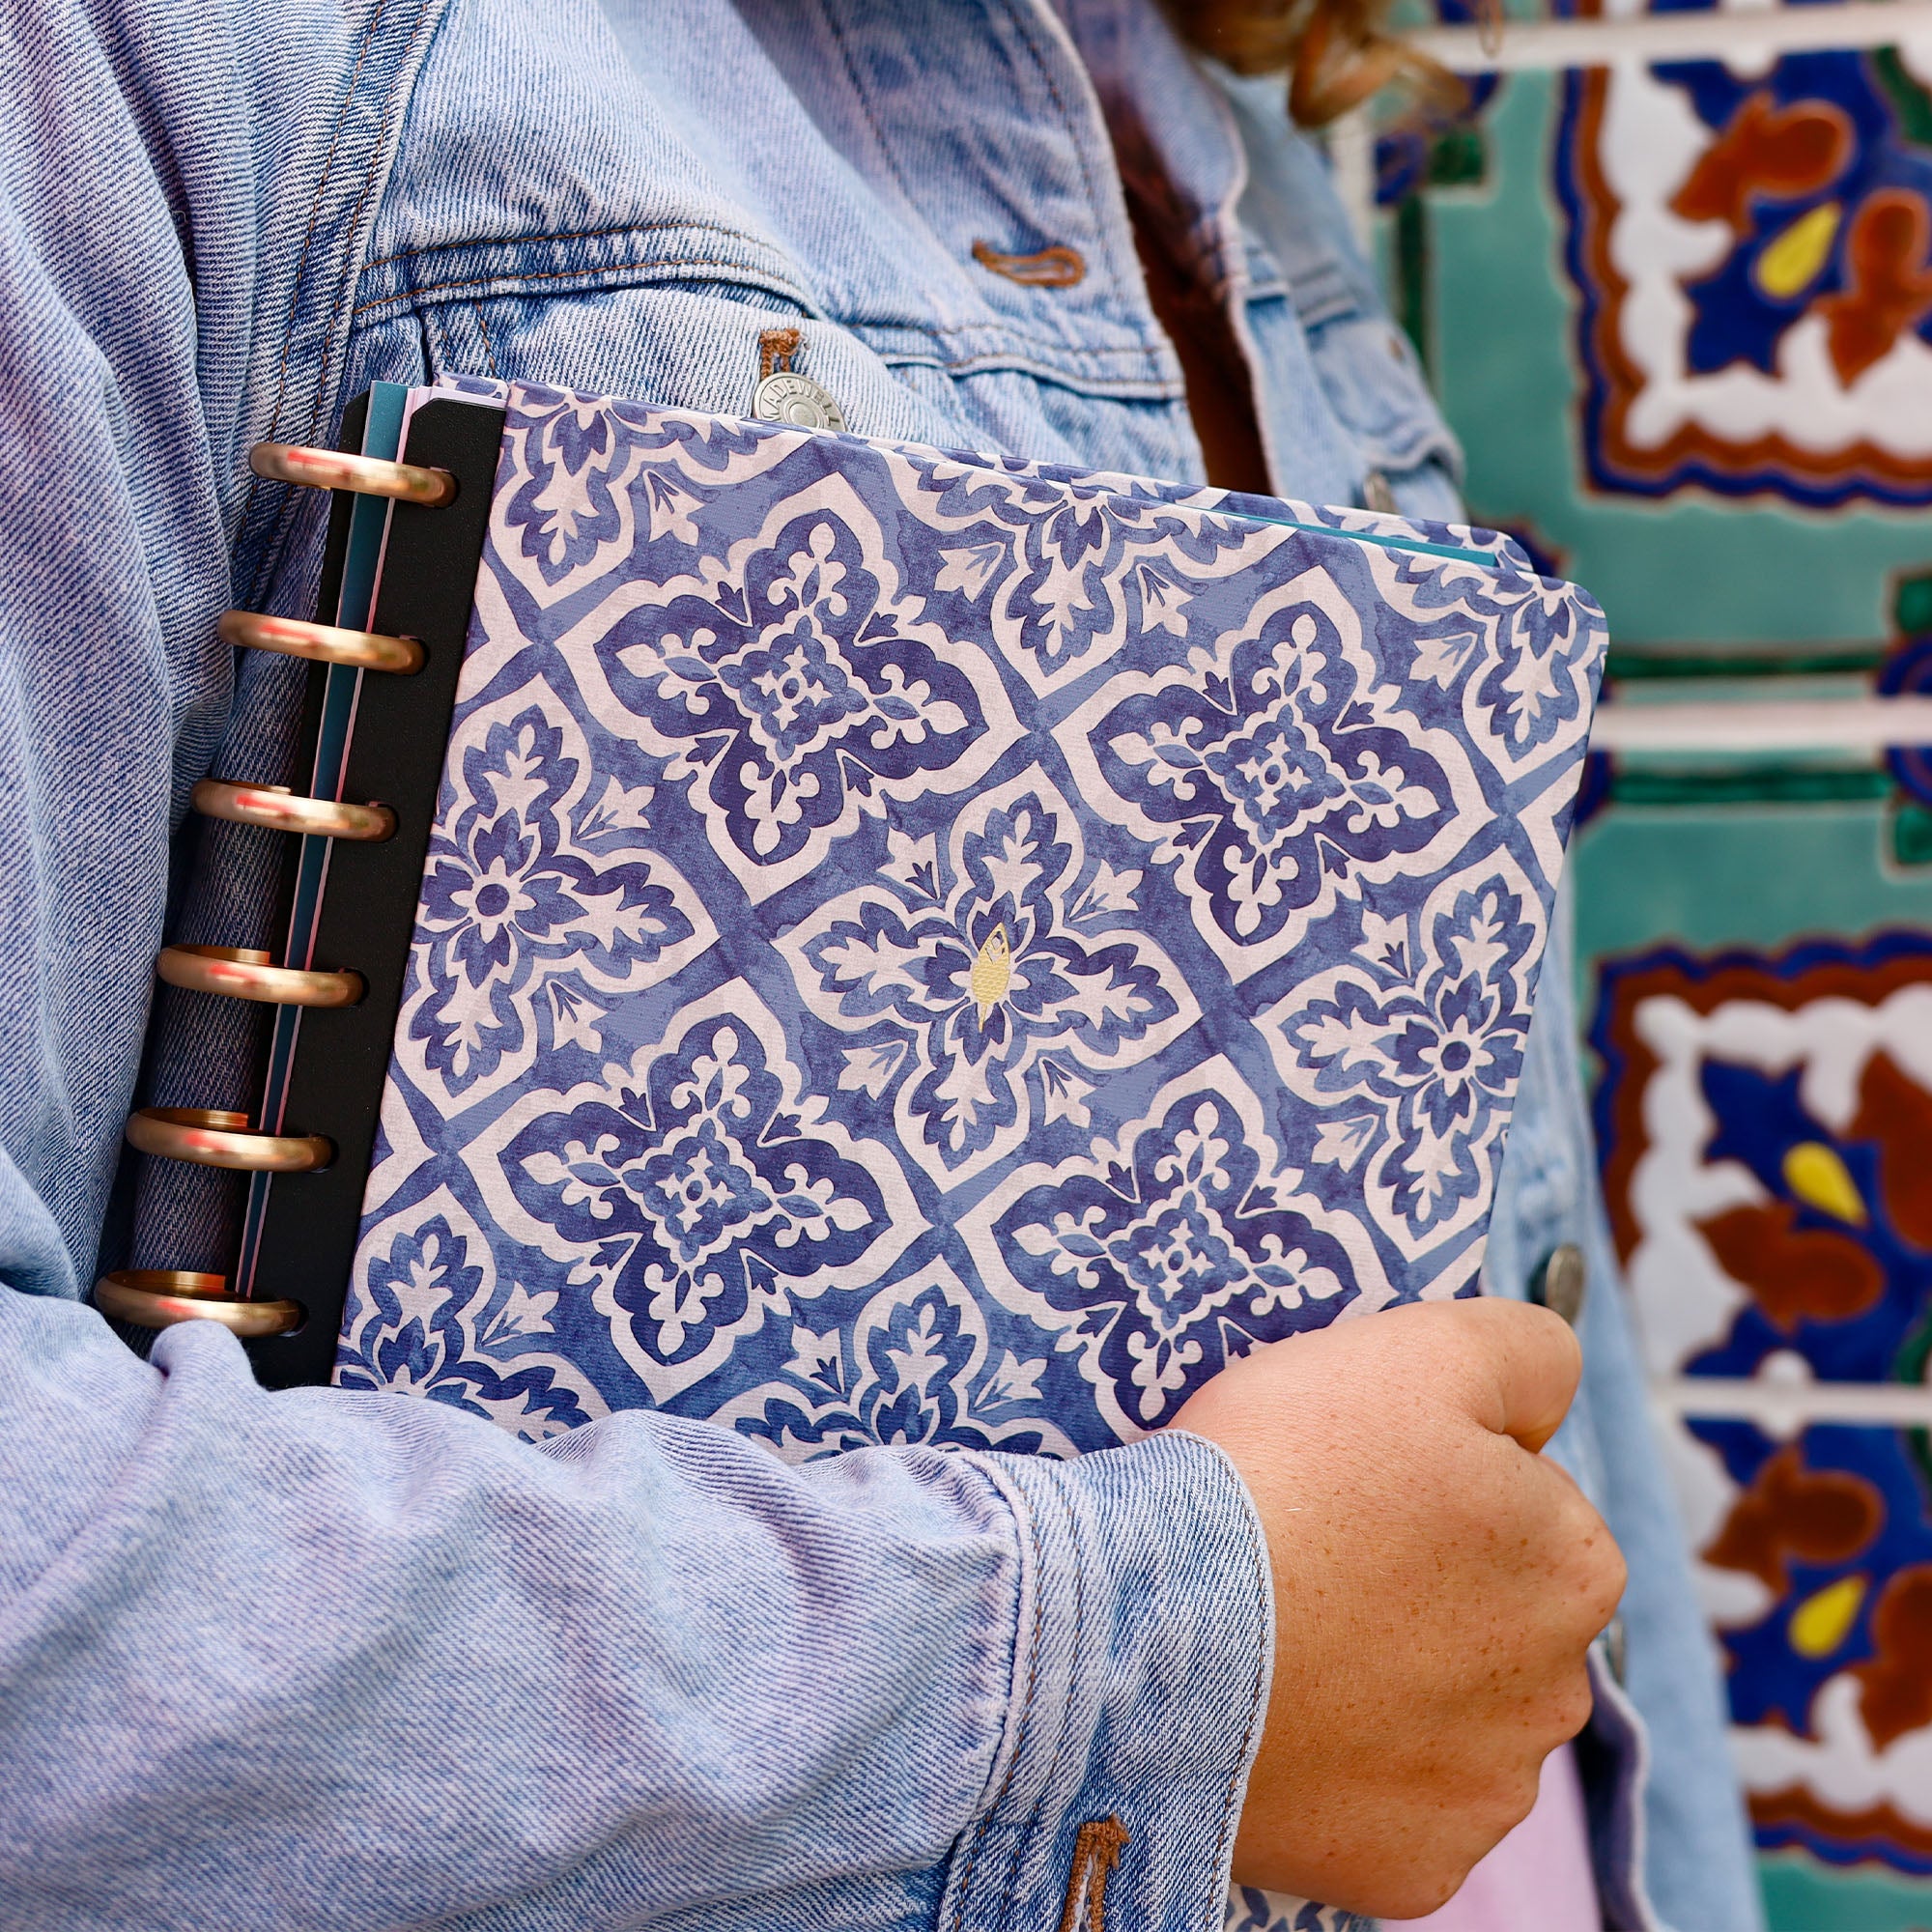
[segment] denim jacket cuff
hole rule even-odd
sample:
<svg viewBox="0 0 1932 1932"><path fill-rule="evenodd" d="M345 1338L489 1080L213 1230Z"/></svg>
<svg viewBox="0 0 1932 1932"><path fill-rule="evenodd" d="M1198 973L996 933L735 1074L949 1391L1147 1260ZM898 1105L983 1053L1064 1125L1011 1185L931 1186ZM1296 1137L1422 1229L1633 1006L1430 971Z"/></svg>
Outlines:
<svg viewBox="0 0 1932 1932"><path fill-rule="evenodd" d="M935 1932L965 1932L1019 1924L1086 1932L1131 1926L1138 1932L1202 1932L1222 1923L1235 1831L1264 1713L1273 1655L1273 1590L1261 1524L1242 1481L1217 1447L1178 1432L1066 1463L987 1454L972 1458L1005 1492L1018 1519L1022 1571L1013 1696L984 1805L956 1847Z"/></svg>

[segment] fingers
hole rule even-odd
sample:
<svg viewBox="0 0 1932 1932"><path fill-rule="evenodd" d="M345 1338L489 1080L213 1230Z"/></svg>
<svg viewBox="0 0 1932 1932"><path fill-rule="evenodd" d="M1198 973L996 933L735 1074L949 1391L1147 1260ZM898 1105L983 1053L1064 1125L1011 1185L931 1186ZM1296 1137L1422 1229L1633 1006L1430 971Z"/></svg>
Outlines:
<svg viewBox="0 0 1932 1932"><path fill-rule="evenodd" d="M1554 1462L1518 1458L1517 1476L1524 1486L1524 1514L1538 1525L1533 1539L1546 1566L1546 1585L1540 1594L1540 1613L1550 1634L1566 1642L1589 1643L1616 1612L1629 1576L1616 1539L1590 1500Z"/></svg>
<svg viewBox="0 0 1932 1932"><path fill-rule="evenodd" d="M1343 1321L1292 1341L1257 1347L1197 1391L1175 1420L1177 1426L1215 1436L1218 1423L1257 1404L1282 1400L1290 1391L1318 1391L1326 1402L1364 1376L1388 1398L1402 1384L1448 1398L1492 1434L1513 1438L1530 1452L1540 1451L1560 1425L1576 1393L1581 1367L1580 1350L1567 1323L1548 1310L1508 1299L1481 1298L1408 1304L1380 1310L1368 1320Z"/></svg>
<svg viewBox="0 0 1932 1932"><path fill-rule="evenodd" d="M1581 1350L1569 1324L1553 1312L1526 1303L1490 1297L1436 1305L1454 1319L1465 1349L1473 1352L1471 1389L1480 1421L1498 1435L1507 1435L1532 1453L1540 1451L1558 1429L1575 1397L1581 1372Z"/></svg>

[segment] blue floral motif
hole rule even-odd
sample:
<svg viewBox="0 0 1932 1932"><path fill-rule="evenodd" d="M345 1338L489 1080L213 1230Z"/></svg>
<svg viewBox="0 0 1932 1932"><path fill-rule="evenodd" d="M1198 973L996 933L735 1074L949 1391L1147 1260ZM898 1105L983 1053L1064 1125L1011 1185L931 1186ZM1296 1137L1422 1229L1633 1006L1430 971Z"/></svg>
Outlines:
<svg viewBox="0 0 1932 1932"><path fill-rule="evenodd" d="M1065 1176L1026 1190L992 1225L1001 1259L1013 1277L1078 1332L1131 1427L1146 1429L1169 1420L1190 1393L1253 1344L1326 1323L1355 1293L1355 1271L1339 1241L1300 1212L1280 1205L1281 1160L1270 1139L1251 1128L1252 1101L1231 1078L1182 1094L1129 1130L1120 1164L1076 1162Z"/></svg>
<svg viewBox="0 0 1932 1932"><path fill-rule="evenodd" d="M793 1283L815 1283L826 1271L858 1265L886 1228L889 1213L878 1181L863 1163L801 1127L793 1074L771 1064L756 1026L732 1012L711 1011L693 1020L670 1049L641 1058L646 1070L639 1086L619 1085L567 1110L539 1110L515 1132L499 1158L517 1203L562 1249L590 1255L605 1272L611 1310L655 1361L671 1364L696 1356Z"/></svg>
<svg viewBox="0 0 1932 1932"><path fill-rule="evenodd" d="M611 1400L759 1402L793 1443L995 1430L980 1383L1008 1346L1053 1389L1024 1426L1137 1433L1251 1340L1468 1279L1517 1074L1567 781L1575 777L1602 628L1574 590L1531 578L1508 546L1473 562L1276 527L1344 515L511 387L505 455L401 1023L379 1199L405 1198L428 1161L461 1174L491 1242L532 1256L530 1284L588 1323ZM938 1192L967 1243L957 1297L884 1299ZM1374 535L1455 544L1458 535L1379 520ZM1028 1358L1019 1322L1062 1345Z"/></svg>
<svg viewBox="0 0 1932 1932"><path fill-rule="evenodd" d="M510 498L509 521L521 530L523 553L553 582L594 558L619 535L620 513L613 490L611 457L621 429L609 412L565 400L530 429L524 451L530 473Z"/></svg>
<svg viewBox="0 0 1932 1932"><path fill-rule="evenodd" d="M1246 1888L1232 1889L1227 1904L1223 1932L1373 1932L1373 1921L1339 1908L1329 1907Z"/></svg>
<svg viewBox="0 0 1932 1932"><path fill-rule="evenodd" d="M1015 782L962 815L943 855L938 838L892 834L893 860L875 883L836 899L779 944L814 1013L864 1041L848 1052L843 1085L876 1094L903 1077L897 1109L907 1148L938 1179L960 1179L1015 1141L1035 1119L1084 1118L1083 1099L1102 1066L1144 1055L1194 1017L1193 1001L1169 959L1146 935L1134 896L1141 875L1083 865L1077 817L1052 788L1037 779Z"/></svg>
<svg viewBox="0 0 1932 1932"><path fill-rule="evenodd" d="M623 983L709 929L692 893L666 859L641 853L637 837L644 823L637 796L609 783L594 806L583 801L590 758L541 703L531 703L489 726L462 754L460 780L447 781L428 852L414 950L415 991L409 1004L408 1035L450 1094L461 1093L534 1048L539 989L550 994L552 1015Z"/></svg>
<svg viewBox="0 0 1932 1932"><path fill-rule="evenodd" d="M531 1293L517 1284L501 1294L492 1292L487 1250L473 1233L452 1225L452 1213L431 1211L396 1233L385 1251L360 1257L334 1378L342 1387L402 1389L482 1415L531 1440L562 1433L605 1412L605 1406L575 1369L544 1348L557 1293ZM483 1262L470 1260L472 1238Z"/></svg>
<svg viewBox="0 0 1932 1932"><path fill-rule="evenodd" d="M1041 689L1050 689L1146 629L1182 632L1181 611L1229 552L1252 541L1252 527L1225 520L1176 515L1167 497L1136 490L1129 479L1082 477L1073 472L1034 473L1034 465L994 469L957 460L913 454L909 466L919 482L908 507L939 527L947 561L936 576L935 590L996 611L1031 678Z"/></svg>
<svg viewBox="0 0 1932 1932"><path fill-rule="evenodd" d="M1427 559L1386 551L1370 557L1370 567L1389 591L1400 596L1414 641L1413 675L1463 693L1474 743L1503 774L1512 777L1582 729L1592 710L1602 633L1592 609L1578 605L1574 587L1507 561L1499 570L1454 564L1431 570Z"/></svg>
<svg viewBox="0 0 1932 1932"><path fill-rule="evenodd" d="M515 531L517 554L548 587L608 561L623 544L633 511L626 493L637 479L648 522L653 510L678 522L694 498L678 468L716 472L758 446L757 433L723 419L669 418L650 411L628 410L557 391L519 390L525 408L522 420L507 440L514 459L499 494L497 513L506 532ZM639 475L642 460L664 452L675 452L682 465L646 466Z"/></svg>
<svg viewBox="0 0 1932 1932"><path fill-rule="evenodd" d="M1406 1253L1419 1253L1464 1221L1491 1195L1502 1134L1521 1069L1530 1013L1530 980L1541 941L1541 913L1523 882L1500 870L1440 891L1416 923L1370 916L1350 964L1316 978L1264 1015L1264 1027L1289 1087L1328 1114L1313 1158L1348 1171L1362 1163L1371 1209Z"/></svg>
<svg viewBox="0 0 1932 1932"><path fill-rule="evenodd" d="M1474 696L1518 761L1548 745L1559 732L1576 729L1586 718L1593 699L1588 678L1578 673L1593 654L1594 644L1568 586L1522 573L1503 573L1493 580L1491 600L1498 607L1497 658L1477 682Z"/></svg>
<svg viewBox="0 0 1932 1932"><path fill-rule="evenodd" d="M1039 1382L1047 1362L1037 1353L1021 1362L1008 1347L994 1356L988 1346L983 1313L943 1262L906 1283L879 1291L860 1315L828 1327L793 1320L789 1355L776 1375L727 1404L715 1418L770 1443L789 1460L804 1460L873 1444L928 1444L1067 1456L1074 1447L1051 1416Z"/></svg>
<svg viewBox="0 0 1932 1932"><path fill-rule="evenodd" d="M879 562L850 520L824 507L791 517L726 580L638 607L618 618L595 648L615 701L641 723L649 746L678 757L674 772L697 776L699 808L723 824L725 849L741 865L759 869L794 863L853 818L857 802L877 787L906 786L950 770L987 726L968 666L937 648L938 638L900 621L881 582Z"/></svg>
<svg viewBox="0 0 1932 1932"><path fill-rule="evenodd" d="M1241 948L1265 947L1280 940L1292 922L1429 847L1463 812L1451 776L1410 721L1391 711L1359 649L1348 649L1331 612L1313 599L1280 605L1226 653L1226 675L1185 675L1132 694L1115 704L1088 733L1100 776L1181 865L1182 876L1208 929Z"/></svg>

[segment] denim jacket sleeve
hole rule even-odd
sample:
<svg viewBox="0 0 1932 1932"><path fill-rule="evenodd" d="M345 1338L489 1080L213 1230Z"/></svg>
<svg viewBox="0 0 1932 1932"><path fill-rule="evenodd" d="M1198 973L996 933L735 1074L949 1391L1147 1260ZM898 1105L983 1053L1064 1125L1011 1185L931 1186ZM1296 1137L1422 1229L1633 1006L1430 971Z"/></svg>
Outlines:
<svg viewBox="0 0 1932 1932"><path fill-rule="evenodd" d="M1058 1922L1085 1824L1121 1823L1111 1888L1125 1923L1179 1929L1215 1920L1271 1653L1271 1598L1252 1510L1234 1472L1207 1443L1175 1435L1067 1465L886 1450L791 1471L725 1432L644 1414L605 1420L541 1449L429 1401L258 1389L237 1344L206 1323L170 1331L139 1361L78 1298L93 1270L142 1036L176 826L229 714L231 657L213 639L239 532L269 512L247 497L244 444L278 416L285 436L314 434L322 378L348 322L290 292L343 276L391 127L359 93L419 57L436 11L417 0L295 0L273 9L13 0L0 15L0 1921L35 1932L160 1928L595 1927L651 1923L971 1928Z"/></svg>
<svg viewBox="0 0 1932 1932"><path fill-rule="evenodd" d="M868 1451L792 1470L726 1431L652 1416L611 1417L536 1449L440 1405L391 1397L259 1390L236 1343L209 1323L169 1331L144 1365L74 1302L0 1291L0 1891L9 1924L36 1928L374 1928L421 1923L534 1932L687 1919L709 1926L973 1927L1058 1923L1083 1823L1117 1819L1127 1834L1110 1881L1124 1924L1199 1928L1218 1903L1270 1652L1267 1577L1239 1480L1208 1443L1176 1435L1069 1465L959 1453Z"/></svg>

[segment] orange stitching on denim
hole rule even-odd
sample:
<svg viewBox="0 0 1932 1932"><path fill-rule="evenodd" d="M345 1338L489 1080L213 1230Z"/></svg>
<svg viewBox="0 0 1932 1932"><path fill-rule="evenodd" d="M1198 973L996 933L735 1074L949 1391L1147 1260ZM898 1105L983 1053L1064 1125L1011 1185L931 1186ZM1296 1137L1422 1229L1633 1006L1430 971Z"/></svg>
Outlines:
<svg viewBox="0 0 1932 1932"><path fill-rule="evenodd" d="M352 238L357 232L374 189L386 147L388 134L403 99L408 98L409 90L393 86L373 141L360 193L350 214L347 231ZM358 266L353 274L343 277L331 315L330 335L355 284L359 283L362 269ZM312 412L309 436L316 434L323 395L331 378L327 360L316 389L316 409ZM420 0L412 28L419 28L430 0Z"/></svg>
<svg viewBox="0 0 1932 1932"><path fill-rule="evenodd" d="M1074 1510L1063 1491L1055 1490L1056 1499L1065 1518L1072 1559L1072 1573L1075 1598L1072 1651L1067 1674L1065 1702L1062 1714L1062 1743L1073 1707L1079 1677L1080 1661L1084 1655L1086 1602L1085 1585L1086 1566L1082 1559L1078 1522ZM1026 1844L1038 1828L1049 1791L1043 1784L1023 1832L1015 1836L1013 1854L1001 1896L1015 1896Z"/></svg>
<svg viewBox="0 0 1932 1932"><path fill-rule="evenodd" d="M353 312L352 320L389 306L407 310L433 298L449 298L466 289L500 286L505 294L529 282L627 273L656 273L693 268L743 268L739 262L723 258L654 258L641 261L548 271L513 270L418 286L372 298ZM969 368L978 361L994 367L1020 351L1037 350L1044 355L1067 355L1066 345L1015 328L993 317L984 321L959 324L921 322L916 332L933 338L990 334L1000 338L1001 348L962 357L948 367ZM1145 346L1120 345L1077 354L1071 360L1124 359L1145 363L1151 354ZM857 329L878 325L860 319L840 327ZM1102 380L1132 381L1136 378L1113 378Z"/></svg>
<svg viewBox="0 0 1932 1932"><path fill-rule="evenodd" d="M1010 1787L1022 1755L1035 1703L1043 1622L1043 1606L1038 1571L1039 1555L1037 1539L1032 1534L1030 1516L1023 1524L1018 1511L1014 1511L1015 1520L1034 1548L1035 1559L1034 1618L1027 1681L1020 1719L1011 1753L999 1790L978 1824L961 1874L952 1932L960 1932L974 1867L991 1818L997 1812Z"/></svg>
<svg viewBox="0 0 1932 1932"><path fill-rule="evenodd" d="M1008 0L1008 11L1061 118L1062 124L1069 134L1086 189L1087 202L1096 217L1095 236L1107 253L1111 281L1118 287L1122 279L1120 263L1116 260L1104 214L1101 191L1079 136L1079 128L1060 92L1037 37L1040 27L1038 16ZM1065 36L1070 44L1070 33Z"/></svg>
<svg viewBox="0 0 1932 1932"><path fill-rule="evenodd" d="M767 380L775 373L789 372L802 341L802 332L795 326L765 330L759 336L760 360L759 367L759 381Z"/></svg>
<svg viewBox="0 0 1932 1932"><path fill-rule="evenodd" d="M1131 1836L1117 1815L1109 1815L1106 1819L1084 1822L1077 1830L1075 1849L1059 1932L1106 1932L1105 1899L1108 1881L1121 1853Z"/></svg>
<svg viewBox="0 0 1932 1932"><path fill-rule="evenodd" d="M1083 281L1088 273L1085 258L1077 249L1065 244L1054 244L1031 254L1009 253L995 248L982 239L974 242L971 251L973 258L988 270L1024 286L1048 287L1072 287Z"/></svg>
<svg viewBox="0 0 1932 1932"><path fill-rule="evenodd" d="M1136 393L1149 391L1161 397L1179 396L1179 386L1132 373L1113 374L1093 365L1122 360L1145 366L1151 352L1144 345L1119 345L1071 355L1065 343L1035 336L991 317L985 321L960 324L920 322L916 331L931 340L992 335L999 339L997 348L962 354L951 349L942 366L952 372L969 374L984 368L1002 369L1014 359L1037 354L1055 364L1042 381L1085 381L1134 384ZM694 268L744 269L742 262L724 258L649 258L640 261L547 271L513 270L418 286L374 298L352 312L352 322L384 308L409 313L437 298L455 298L466 289L496 288L508 295L524 285L543 281L595 277L656 275ZM633 285L629 281L610 280L584 291L597 293ZM858 329L878 326L862 318L841 327Z"/></svg>
<svg viewBox="0 0 1932 1932"><path fill-rule="evenodd" d="M484 288L506 282L514 286L531 282L606 275L618 269L648 271L693 268L741 269L744 265L732 258L665 258L636 263L600 265L547 271L511 270L424 285L373 298L354 311L352 318L394 304L410 305L431 296L446 295L469 288Z"/></svg>
<svg viewBox="0 0 1932 1932"><path fill-rule="evenodd" d="M529 242L543 243L601 239L632 233L659 233L687 229L770 246L754 233L682 218L618 223L588 230L554 233L547 231L527 235L483 237L427 244L421 247L401 250L364 265L364 274L401 262L416 260L435 254L492 247L520 247Z"/></svg>
<svg viewBox="0 0 1932 1932"><path fill-rule="evenodd" d="M480 302L472 298L470 305L474 314L486 352L492 377L500 380L500 373L497 367L493 345Z"/></svg>
<svg viewBox="0 0 1932 1932"><path fill-rule="evenodd" d="M277 395L269 425L271 437L277 426L286 393L288 368L302 280L330 173L362 68L381 24L387 0L379 0L364 35L343 95L327 151L325 156L292 285L290 306L278 372Z"/></svg>

